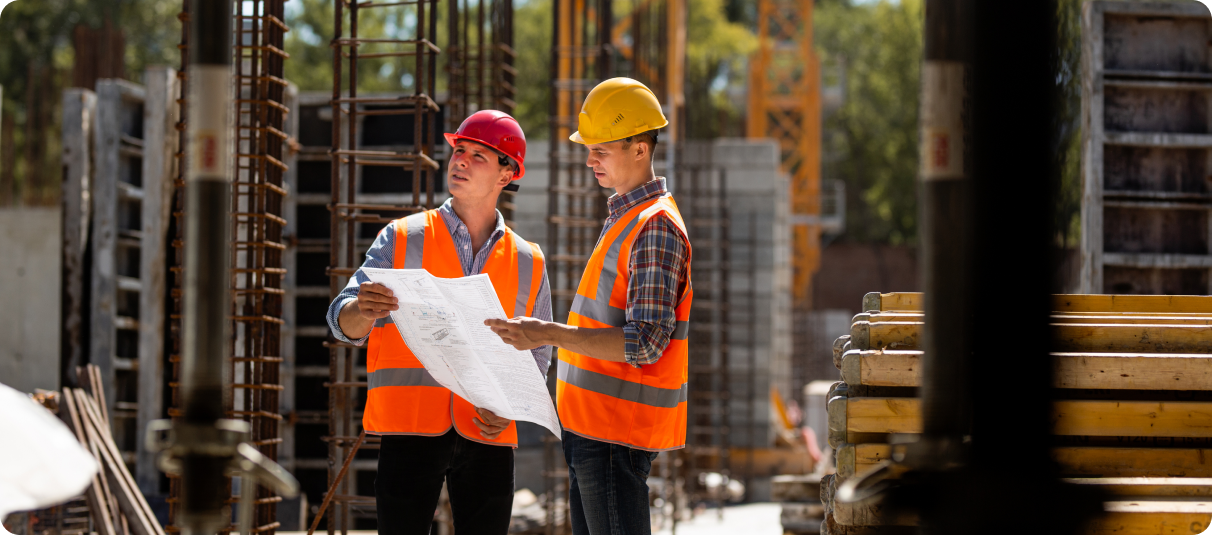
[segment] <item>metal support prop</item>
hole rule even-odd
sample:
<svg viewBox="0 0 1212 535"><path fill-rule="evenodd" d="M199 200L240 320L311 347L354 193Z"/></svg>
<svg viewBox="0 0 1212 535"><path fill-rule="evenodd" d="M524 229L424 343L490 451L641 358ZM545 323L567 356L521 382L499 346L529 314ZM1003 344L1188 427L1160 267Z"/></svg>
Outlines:
<svg viewBox="0 0 1212 535"><path fill-rule="evenodd" d="M1077 533L1083 522L1102 508L1098 496L1061 483L1049 458L1051 387L1049 297L1056 256L1050 245L1050 199L1059 174L1052 150L1053 129L1055 2L1030 2L1005 5L969 0L929 0L926 5L925 58L922 71L921 170L922 217L920 235L926 318L922 396L924 433L919 442L910 444L903 463L886 463L863 476L850 478L838 489L838 501L852 503L886 494L889 512L905 508L917 511L925 534L1014 533L1020 529L1012 524L990 521L1016 514L1024 497L1030 495L1036 532ZM997 311L1017 319L1012 339L988 322L971 321L983 298L1003 296ZM1026 43L1013 37L1024 34L1044 36ZM1015 363L1015 374L1004 373L1007 361Z"/></svg>
<svg viewBox="0 0 1212 535"><path fill-rule="evenodd" d="M230 305L228 232L230 192L230 153L232 149L229 120L231 108L231 2L194 1L191 34L198 37L190 51L190 116L194 118L189 131L190 166L187 177L185 272L181 377L182 421L154 421L147 430L148 449L160 452L160 468L180 475L179 520L183 533L211 534L228 526L226 474L235 471L243 474L247 489L254 487L257 478L286 495L297 493L297 482L282 469L243 441L250 428L246 422L225 419L225 389L229 325L226 315ZM245 533L250 533L250 516L244 515Z"/></svg>

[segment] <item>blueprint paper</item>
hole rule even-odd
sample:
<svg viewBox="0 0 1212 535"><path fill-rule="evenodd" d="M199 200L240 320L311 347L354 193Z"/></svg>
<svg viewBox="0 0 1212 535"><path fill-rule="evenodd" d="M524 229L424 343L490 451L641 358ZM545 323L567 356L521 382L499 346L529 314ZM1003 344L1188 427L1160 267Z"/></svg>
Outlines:
<svg viewBox="0 0 1212 535"><path fill-rule="evenodd" d="M546 428L559 439L561 428L545 382L530 351L520 351L507 344L483 322L487 319L508 319L487 274L480 274L459 278L438 278L423 269L386 269L362 268L363 272L374 282L389 288L398 300L399 309L391 312L392 319L403 340L435 380L475 406L486 409L503 418L533 422Z"/></svg>

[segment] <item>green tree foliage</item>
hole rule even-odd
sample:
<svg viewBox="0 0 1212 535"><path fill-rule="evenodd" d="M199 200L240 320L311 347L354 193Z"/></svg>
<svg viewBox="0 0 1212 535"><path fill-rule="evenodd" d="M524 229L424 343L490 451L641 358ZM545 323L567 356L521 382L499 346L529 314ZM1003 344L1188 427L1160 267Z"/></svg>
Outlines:
<svg viewBox="0 0 1212 535"><path fill-rule="evenodd" d="M854 5L845 0L820 0L814 13L815 48L821 60L823 82L826 86L841 84L842 102L839 108L827 113L823 126L822 157L822 176L827 179L841 179L847 184L847 238L855 241L906 244L916 241L916 182L918 159L918 109L923 13L921 0L906 0Z"/></svg>

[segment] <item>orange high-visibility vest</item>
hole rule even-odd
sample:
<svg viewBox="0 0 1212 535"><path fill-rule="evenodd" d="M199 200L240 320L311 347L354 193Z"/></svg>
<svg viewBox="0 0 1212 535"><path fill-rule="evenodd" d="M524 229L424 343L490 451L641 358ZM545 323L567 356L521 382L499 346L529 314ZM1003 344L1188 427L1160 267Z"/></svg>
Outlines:
<svg viewBox="0 0 1212 535"><path fill-rule="evenodd" d="M484 439L472 420L477 416L473 405L437 383L407 346L389 316L376 321L369 338L367 355L368 391L362 426L367 433L383 435L412 435L441 436L453 426L465 438L484 443L517 447L516 423L512 423L494 440ZM496 242L481 272L489 276L504 310L515 316L532 316L544 273L544 259L538 245L524 241L510 229ZM436 277L455 278L464 276L453 239L443 219L436 209L395 220L396 233L393 269L425 269Z"/></svg>
<svg viewBox="0 0 1212 535"><path fill-rule="evenodd" d="M658 362L637 368L625 362L610 362L560 349L557 377L557 408L564 429L588 438L650 451L672 450L685 447L687 423L688 373L687 339L689 330L689 314L693 297L688 268L686 285L676 307L676 329ZM633 207L609 228L598 242L581 279L568 319L568 325L597 328L623 327L626 323L627 290L630 277L629 261L636 236L648 220L660 213L668 215L686 239L689 260L689 242L686 227L671 195L665 194Z"/></svg>

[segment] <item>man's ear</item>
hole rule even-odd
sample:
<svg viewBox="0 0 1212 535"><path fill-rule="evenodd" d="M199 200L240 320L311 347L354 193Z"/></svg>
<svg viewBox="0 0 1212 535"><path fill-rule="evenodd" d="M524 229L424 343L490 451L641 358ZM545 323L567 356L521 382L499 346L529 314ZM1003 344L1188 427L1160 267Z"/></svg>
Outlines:
<svg viewBox="0 0 1212 535"><path fill-rule="evenodd" d="M636 161L640 161L648 157L651 150L651 147L646 143L637 141L633 143L633 149Z"/></svg>
<svg viewBox="0 0 1212 535"><path fill-rule="evenodd" d="M498 186L503 188L511 183L513 178L513 171L511 166L507 165L504 166L499 175L497 185Z"/></svg>

